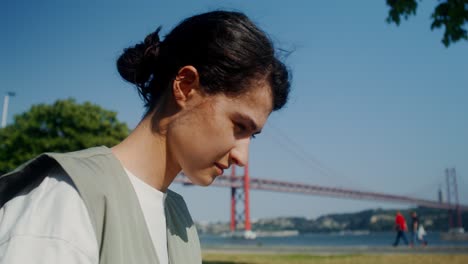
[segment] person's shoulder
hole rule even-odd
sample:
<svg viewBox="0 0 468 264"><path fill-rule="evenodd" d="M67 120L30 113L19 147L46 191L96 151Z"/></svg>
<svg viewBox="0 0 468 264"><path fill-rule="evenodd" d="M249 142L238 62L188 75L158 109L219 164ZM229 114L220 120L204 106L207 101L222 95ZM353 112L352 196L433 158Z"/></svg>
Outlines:
<svg viewBox="0 0 468 264"><path fill-rule="evenodd" d="M82 221L83 217L76 217L87 213L83 202L70 177L59 167L55 167L40 181L28 186L11 199L1 208L1 214L0 236L10 233L10 235L19 234L52 235L60 235L64 230L58 227L61 225L72 225L78 221Z"/></svg>
<svg viewBox="0 0 468 264"><path fill-rule="evenodd" d="M61 153L57 153L53 152L45 153L44 154L56 160L61 161L69 159L82 159L84 160L98 156L112 156L112 152L111 149L105 146L96 146L98 147L93 147L85 149L69 152Z"/></svg>
<svg viewBox="0 0 468 264"><path fill-rule="evenodd" d="M84 255L93 256L97 254L97 242L92 225L90 221L88 213L83 201L69 176L59 167L50 170L47 176L40 181L24 189L0 208L0 244L15 240L21 239L21 241L36 241L33 243L56 241L56 243L66 244L80 250Z"/></svg>

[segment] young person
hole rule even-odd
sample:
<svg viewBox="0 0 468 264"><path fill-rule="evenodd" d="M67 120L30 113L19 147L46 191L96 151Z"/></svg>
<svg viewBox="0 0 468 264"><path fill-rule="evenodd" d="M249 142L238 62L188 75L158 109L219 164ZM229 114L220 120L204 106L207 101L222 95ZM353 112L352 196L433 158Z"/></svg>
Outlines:
<svg viewBox="0 0 468 264"><path fill-rule="evenodd" d="M410 230L411 238L411 246L415 246L416 245L416 241L419 241L423 246L427 245L427 241L425 239L426 232L423 226L420 222L420 220L416 212L414 210L411 214L411 232Z"/></svg>
<svg viewBox="0 0 468 264"><path fill-rule="evenodd" d="M98 147L65 154L45 153L0 178L0 262L12 264L21 263L110 263L114 264L143 263L201 263L200 245L194 224L181 196L167 189L181 170L196 184L206 186L232 164L243 166L248 162L248 149L252 137L260 132L271 112L282 108L287 100L290 85L288 71L275 55L274 47L268 37L242 13L221 11L215 11L187 18L174 28L162 41L159 37L159 28L147 36L143 42L124 50L117 62L118 71L124 79L136 86L146 106L146 112L140 123L126 139L112 148Z"/></svg>

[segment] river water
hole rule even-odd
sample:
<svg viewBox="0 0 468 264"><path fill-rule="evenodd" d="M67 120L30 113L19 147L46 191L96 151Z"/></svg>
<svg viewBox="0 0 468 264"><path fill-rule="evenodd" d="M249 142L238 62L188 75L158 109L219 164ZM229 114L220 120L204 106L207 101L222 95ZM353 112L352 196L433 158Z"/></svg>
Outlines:
<svg viewBox="0 0 468 264"><path fill-rule="evenodd" d="M200 235L200 240L203 247L222 246L236 245L237 246L322 246L391 246L395 239L396 233L390 232L377 232L379 233L357 234L314 234L316 233L301 234L296 236L282 237L258 237L254 240L249 240L211 235ZM426 239L430 245L437 246L468 246L468 241L445 241L440 239L440 233L428 233ZM403 245L403 241L400 240L400 245Z"/></svg>

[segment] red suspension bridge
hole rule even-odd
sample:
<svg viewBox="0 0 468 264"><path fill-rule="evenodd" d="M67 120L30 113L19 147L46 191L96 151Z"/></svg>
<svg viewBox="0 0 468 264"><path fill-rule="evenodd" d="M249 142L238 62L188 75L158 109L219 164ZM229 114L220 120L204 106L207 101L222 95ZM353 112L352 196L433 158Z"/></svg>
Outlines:
<svg viewBox="0 0 468 264"><path fill-rule="evenodd" d="M250 190L264 190L269 191L294 193L319 196L324 196L351 199L367 200L400 203L431 208L445 209L449 211L449 224L450 228L455 227L452 212L456 212L457 222L457 227L462 228L461 211L468 211L468 205L459 204L458 195L458 189L456 179L455 169L446 169L447 189L447 201L443 203L441 194L439 191L439 200L429 200L406 196L348 189L307 184L255 178L249 177L248 164L244 169L244 175L240 176L236 175L236 167L232 165L231 176L224 175L218 176L212 184L213 186L226 187L231 188L231 205L230 228L232 232L236 231L239 224L243 222L243 228L245 232L251 232L250 211L250 201L249 194ZM187 185L192 185L191 181L185 175L179 175L174 181ZM239 205L244 208L237 210Z"/></svg>

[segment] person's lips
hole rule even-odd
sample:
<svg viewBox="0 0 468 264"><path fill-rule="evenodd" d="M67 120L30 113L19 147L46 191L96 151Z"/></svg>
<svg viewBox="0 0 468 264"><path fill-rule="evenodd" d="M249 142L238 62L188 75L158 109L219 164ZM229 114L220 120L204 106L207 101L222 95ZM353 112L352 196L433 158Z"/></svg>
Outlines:
<svg viewBox="0 0 468 264"><path fill-rule="evenodd" d="M225 166L219 163L215 163L216 168L217 167L219 175L222 175L224 171L224 170L228 168L228 166Z"/></svg>

